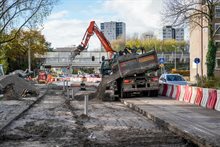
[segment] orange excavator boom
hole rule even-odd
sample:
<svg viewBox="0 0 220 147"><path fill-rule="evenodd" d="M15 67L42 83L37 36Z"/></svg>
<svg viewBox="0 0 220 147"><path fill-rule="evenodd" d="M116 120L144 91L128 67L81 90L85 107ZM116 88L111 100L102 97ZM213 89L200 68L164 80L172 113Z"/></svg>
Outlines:
<svg viewBox="0 0 220 147"><path fill-rule="evenodd" d="M81 42L81 46L80 44L77 48L77 51L80 52L84 50L86 47L87 49L88 43L89 41L91 36L93 36L94 32L98 38L103 46L105 48L106 52L110 52L111 53L116 52L112 49L111 45L104 35L99 29L95 22L96 21L91 21L89 26L86 31Z"/></svg>

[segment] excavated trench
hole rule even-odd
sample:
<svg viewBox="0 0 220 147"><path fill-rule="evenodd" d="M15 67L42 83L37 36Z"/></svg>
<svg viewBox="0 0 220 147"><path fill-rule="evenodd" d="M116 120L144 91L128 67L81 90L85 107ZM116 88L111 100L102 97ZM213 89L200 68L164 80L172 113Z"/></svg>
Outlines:
<svg viewBox="0 0 220 147"><path fill-rule="evenodd" d="M102 102L96 99L89 100L89 115L87 116L83 114L83 101L77 101L73 99L66 99L59 88L52 88L44 98L21 117L15 121L1 133L0 140L0 146L5 147L21 147L25 146L38 147L38 146L45 147L55 146L64 147L68 146L73 147L73 146L98 147L105 147L142 146L178 146L185 147L196 146L190 142L182 138L155 124L138 113L131 110L119 102Z"/></svg>

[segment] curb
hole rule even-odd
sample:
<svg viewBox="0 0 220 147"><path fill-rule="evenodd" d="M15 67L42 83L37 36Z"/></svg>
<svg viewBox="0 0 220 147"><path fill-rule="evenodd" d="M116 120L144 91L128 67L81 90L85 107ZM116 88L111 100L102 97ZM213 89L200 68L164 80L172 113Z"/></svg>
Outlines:
<svg viewBox="0 0 220 147"><path fill-rule="evenodd" d="M184 138L184 139L192 141L192 142L201 147L209 147L218 146L211 143L204 139L198 137L194 135L189 134L189 133L182 130L171 124L170 123L163 120L158 117L155 116L140 108L136 105L125 101L126 100L121 99L120 101L125 105L135 111L141 114L154 122L159 126L163 127L176 134Z"/></svg>
<svg viewBox="0 0 220 147"><path fill-rule="evenodd" d="M13 118L11 119L4 125L0 128L0 135L4 130L6 128L11 124L12 124L13 121L20 118L24 113L28 111L31 107L42 99L47 93L49 89L49 86L46 87L48 88L44 91L43 92L43 93L38 96L36 100L32 102L18 114Z"/></svg>

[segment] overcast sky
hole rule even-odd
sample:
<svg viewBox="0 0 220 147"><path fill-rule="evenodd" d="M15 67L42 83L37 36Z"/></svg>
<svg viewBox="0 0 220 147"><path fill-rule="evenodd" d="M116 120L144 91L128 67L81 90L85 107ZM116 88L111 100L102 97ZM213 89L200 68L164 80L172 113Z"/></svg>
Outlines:
<svg viewBox="0 0 220 147"><path fill-rule="evenodd" d="M126 34L132 36L135 32L140 34L149 31L154 31L158 34L159 30L161 30L162 24L160 19L161 15L160 13L162 9L162 0L59 0L61 1L54 9L51 14L47 19L44 24L43 33L48 41L52 43L52 47L64 47L76 45L79 45L86 30L91 20L95 20L99 28L101 22L117 21L121 21L126 23ZM91 38L89 45L89 50L94 50L100 47L100 42L94 34Z"/></svg>

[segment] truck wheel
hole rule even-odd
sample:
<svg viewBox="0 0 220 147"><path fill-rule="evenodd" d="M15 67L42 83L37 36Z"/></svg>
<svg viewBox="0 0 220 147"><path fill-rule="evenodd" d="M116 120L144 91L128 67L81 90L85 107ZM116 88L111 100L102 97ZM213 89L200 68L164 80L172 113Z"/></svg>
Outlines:
<svg viewBox="0 0 220 147"><path fill-rule="evenodd" d="M158 95L158 90L152 90L151 92L150 90L150 95L149 96L153 97L157 97Z"/></svg>

